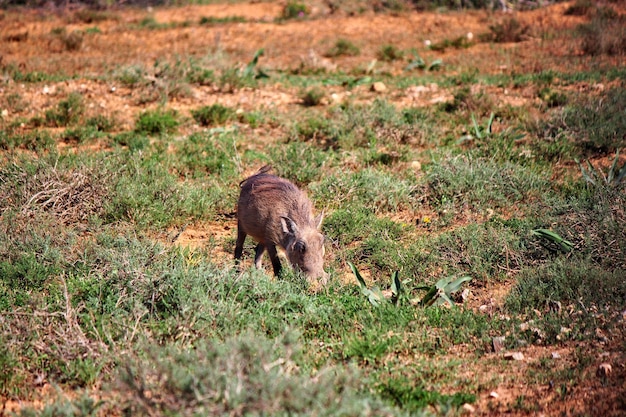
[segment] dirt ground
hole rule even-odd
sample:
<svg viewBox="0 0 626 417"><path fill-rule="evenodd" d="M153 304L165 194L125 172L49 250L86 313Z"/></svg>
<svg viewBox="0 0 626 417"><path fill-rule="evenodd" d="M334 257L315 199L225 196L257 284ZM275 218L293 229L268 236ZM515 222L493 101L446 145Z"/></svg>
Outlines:
<svg viewBox="0 0 626 417"><path fill-rule="evenodd" d="M321 4L314 4L310 18L278 22L284 2L256 2L157 9L113 9L106 20L86 23L77 18L74 11L52 10L0 10L0 68L17 67L23 73L34 72L79 74L83 76L59 82L15 83L3 77L0 86L0 97L20 94L23 105L16 108L0 108L4 120L9 122L39 116L70 92L80 92L88 104L87 113L113 115L119 123L119 130L131 130L138 112L157 106L158 102L143 102L135 91L106 76L129 66L153 67L156 61L171 61L192 56L214 62L219 66L245 65L261 47L265 50L258 66L271 73L334 71L362 73L375 60L381 45L393 45L403 50L415 49L427 63L439 58L459 75L476 69L480 74L512 74L535 73L547 70L570 72L600 68L605 64L625 65L623 57L589 57L582 54L578 42L561 34L585 21L585 17L564 15L568 2L523 13L474 11L468 12L376 14L372 12L361 14L333 13ZM596 350L595 361L586 367L587 380L574 388L575 392L564 394L550 384L542 382L531 386L515 384L512 377L492 394L490 389L480 395L473 414L483 415L618 415L615 406L626 392L624 347L598 344L582 348ZM278 109L283 113L299 107L300 100L297 88L270 82L259 89L244 88L233 91L222 91L214 87L193 85L188 93L170 99L168 106L186 114L193 108L218 103L249 111L261 109ZM450 99L451 91L427 83L403 88L390 87L382 91L371 91L369 84L349 89L342 86L327 87L329 97L339 101L349 95L365 102L380 96L400 107L427 106ZM474 41L489 31L489 26L512 16L531 28L522 42L497 45L475 41L470 47L436 52L426 48L425 41L435 43L472 34ZM233 222L208 222L169 232L176 244L201 247L232 234ZM575 367L577 346L572 343L559 348L534 346L522 349L525 359L519 362L519 374L523 375L556 352L562 359L554 361L556 367ZM536 93L525 89L482 86L495 101L519 108L537 101ZM503 285L474 295L470 301L478 308L484 306L496 314L505 294ZM58 29L87 31L97 26L99 33L85 35L79 48L69 51L54 33ZM467 373L480 380L491 380L498 375L497 353L492 360L468 366ZM361 49L359 56L330 58L323 56L339 38L348 39ZM623 382L620 390L595 375L601 362L621 363L621 367L614 367L611 377ZM402 73L406 61L378 62L375 69L392 75ZM514 411L510 406L520 396L542 405L543 412L523 409ZM200 17L226 18L237 16L243 21L212 25L199 25ZM171 24L166 28L151 30L137 28L145 17L152 17L160 24ZM579 91L602 91L606 86L581 82L567 87ZM20 408L20 402L6 402L0 409L0 415ZM264 137L271 138L272 131L258 131L260 147ZM50 395L50 388L43 390L42 396Z"/></svg>

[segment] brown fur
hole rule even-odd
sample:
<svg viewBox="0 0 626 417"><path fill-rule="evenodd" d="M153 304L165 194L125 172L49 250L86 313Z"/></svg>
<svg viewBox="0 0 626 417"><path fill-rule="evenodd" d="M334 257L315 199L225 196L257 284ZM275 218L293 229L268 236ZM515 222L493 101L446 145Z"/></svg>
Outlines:
<svg viewBox="0 0 626 417"><path fill-rule="evenodd" d="M261 265L261 256L267 249L276 277L280 274L281 264L277 254L277 247L282 248L293 266L303 271L310 280L319 280L324 284L327 276L323 269L323 257L324 253L323 236L319 231L321 224L322 216L313 217L313 205L306 195L292 183L285 179L269 174L271 167L265 166L256 173L240 183L241 191L237 207L238 226L237 241L235 249L235 258L237 263L242 255L245 238L249 235L258 242L255 255L255 264L258 269Z"/></svg>

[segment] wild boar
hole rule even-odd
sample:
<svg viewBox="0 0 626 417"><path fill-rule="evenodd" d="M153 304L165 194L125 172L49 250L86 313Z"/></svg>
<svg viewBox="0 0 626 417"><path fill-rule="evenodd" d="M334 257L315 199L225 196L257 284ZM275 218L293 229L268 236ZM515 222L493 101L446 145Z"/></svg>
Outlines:
<svg viewBox="0 0 626 417"><path fill-rule="evenodd" d="M237 265L242 255L245 238L249 235L258 242L255 252L255 266L260 269L262 255L266 250L269 254L275 275L279 276L281 269L281 263L277 254L277 247L282 248L292 266L305 273L309 282L325 284L328 276L323 269L324 237L319 231L324 215L313 216L313 205L304 192L290 181L268 173L272 167L264 166L255 174L242 181L239 185L241 189L237 207L238 230L234 255Z"/></svg>

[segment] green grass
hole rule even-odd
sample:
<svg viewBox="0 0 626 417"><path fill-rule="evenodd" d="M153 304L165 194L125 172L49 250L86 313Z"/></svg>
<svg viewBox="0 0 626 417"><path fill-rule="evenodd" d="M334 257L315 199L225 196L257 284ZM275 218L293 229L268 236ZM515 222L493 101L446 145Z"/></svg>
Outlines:
<svg viewBox="0 0 626 417"><path fill-rule="evenodd" d="M393 75L385 71L311 74L272 69L270 88L288 91L305 105L258 105L253 99L236 112L239 89L252 96L263 88L262 50L245 67L215 50L204 57L182 57L114 68L104 78L129 90L132 102L144 106L125 128L126 115L99 113L78 93L51 95L42 110L31 109L25 93L11 93L0 99L10 114L0 124L0 396L27 401L36 398L43 382L72 395L19 411L19 415L161 414L166 415L456 415L497 386L552 383L559 406L589 380L599 348L613 354L622 344L626 257L624 182L603 180L619 146L623 166L625 96L620 84L625 70L616 67L566 73L549 69L494 75L442 66L439 72ZM254 244L248 241L241 271L234 269L235 212L241 179L266 163L307 192L319 214L324 209L325 267L331 276L328 286L315 294L301 275L287 267L281 280L251 267ZM398 90L434 83L451 94L447 102L423 107L404 106L396 93L375 96L367 87L379 79ZM525 362L525 371L492 351L492 337L505 336L505 349L547 352L561 348L573 351L563 366L541 356ZM466 302L457 291L453 307L423 306L424 289L442 280L468 276ZM403 290L397 302L372 305L349 270L349 261L362 272L368 288L390 291L392 273L398 271ZM28 72L8 64L3 70L12 83L50 82L60 75ZM502 106L492 87L528 91L529 102L522 107ZM222 104L187 106L189 86L214 92ZM589 29L598 34L617 17L591 7ZM525 413L536 411L537 398L516 394L506 410ZM359 56L354 43L339 38L327 55L332 57ZM532 232L538 229L550 230L573 244L566 252ZM574 159L591 159L598 177L592 184L581 172ZM291 1L285 8L284 19L307 17L310 9ZM493 37L510 29L523 38L524 28L509 20L491 28ZM378 57L399 67L402 51L390 45ZM182 247L172 243L186 232L198 234L197 246ZM358 14L375 6L357 3L336 5ZM621 371L614 366L614 376L601 383L618 391ZM399 2L382 2L378 11L397 13ZM339 103L324 100L330 92L351 93ZM201 25L230 24L239 19L206 19ZM167 29L153 19L142 21L143 29ZM580 84L603 83L605 90L577 89ZM446 47L471 47L458 40L443 42ZM186 110L174 111L174 98L181 98ZM76 19L101 21L85 14ZM11 120L16 111L29 115Z"/></svg>

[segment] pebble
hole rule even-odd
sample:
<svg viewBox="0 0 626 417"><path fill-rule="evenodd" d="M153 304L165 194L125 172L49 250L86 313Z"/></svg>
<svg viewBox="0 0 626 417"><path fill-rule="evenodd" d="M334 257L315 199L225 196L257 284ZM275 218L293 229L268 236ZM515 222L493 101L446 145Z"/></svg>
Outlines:
<svg viewBox="0 0 626 417"><path fill-rule="evenodd" d="M385 84L381 82L374 82L372 85L371 90L375 92L383 92L387 90L387 88Z"/></svg>
<svg viewBox="0 0 626 417"><path fill-rule="evenodd" d="M504 359L509 360L513 360L520 361L524 359L524 357L523 353L519 352L509 352L504 355Z"/></svg>

